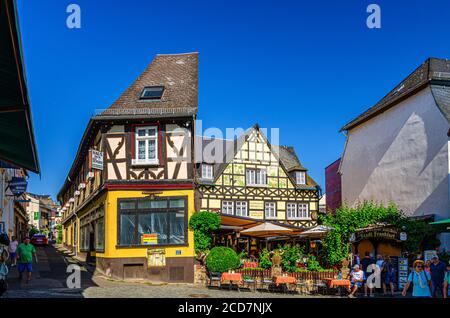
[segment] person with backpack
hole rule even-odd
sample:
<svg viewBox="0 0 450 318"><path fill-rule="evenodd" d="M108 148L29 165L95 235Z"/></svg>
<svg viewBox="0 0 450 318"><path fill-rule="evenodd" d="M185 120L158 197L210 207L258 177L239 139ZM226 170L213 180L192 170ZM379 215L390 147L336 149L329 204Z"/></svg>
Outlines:
<svg viewBox="0 0 450 318"><path fill-rule="evenodd" d="M394 289L395 271L389 256L385 256L381 269L381 275L383 286L383 295L387 297L387 285L390 285L391 297L394 297Z"/></svg>
<svg viewBox="0 0 450 318"><path fill-rule="evenodd" d="M409 274L407 282L402 292L402 296L406 296L407 292L412 282L413 286L413 291L412 296L418 298L431 298L431 289L430 285L431 281L431 275L424 270L424 260L416 260L413 264L413 271Z"/></svg>

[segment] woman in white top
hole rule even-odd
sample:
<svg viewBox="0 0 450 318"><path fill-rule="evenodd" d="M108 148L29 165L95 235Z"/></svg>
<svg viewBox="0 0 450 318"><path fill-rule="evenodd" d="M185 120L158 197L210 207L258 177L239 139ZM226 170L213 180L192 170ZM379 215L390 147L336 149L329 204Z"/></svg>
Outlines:
<svg viewBox="0 0 450 318"><path fill-rule="evenodd" d="M9 245L8 250L10 255L11 263L11 267L17 266L16 265L16 261L17 263L16 256L16 251L19 244L15 237L12 237L12 239Z"/></svg>

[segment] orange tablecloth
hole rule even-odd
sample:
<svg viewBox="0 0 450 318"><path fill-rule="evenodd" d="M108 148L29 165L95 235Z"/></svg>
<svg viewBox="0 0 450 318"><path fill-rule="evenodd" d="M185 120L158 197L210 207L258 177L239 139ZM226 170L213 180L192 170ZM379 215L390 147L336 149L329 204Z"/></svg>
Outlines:
<svg viewBox="0 0 450 318"><path fill-rule="evenodd" d="M327 284L328 288L333 288L341 286L347 287L350 286L350 280L344 279L338 279L326 278L322 280Z"/></svg>
<svg viewBox="0 0 450 318"><path fill-rule="evenodd" d="M297 281L295 277L287 276L275 276L274 278L273 276L273 281L277 286L280 284L296 284Z"/></svg>
<svg viewBox="0 0 450 318"><path fill-rule="evenodd" d="M241 283L242 281L242 275L239 273L222 273L221 278L221 283L228 281L229 282L237 283Z"/></svg>

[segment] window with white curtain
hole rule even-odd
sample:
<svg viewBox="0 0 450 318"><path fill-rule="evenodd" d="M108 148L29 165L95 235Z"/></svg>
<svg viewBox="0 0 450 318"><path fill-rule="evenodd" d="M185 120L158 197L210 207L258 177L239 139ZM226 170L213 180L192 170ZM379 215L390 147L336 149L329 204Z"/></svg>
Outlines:
<svg viewBox="0 0 450 318"><path fill-rule="evenodd" d="M135 134L135 159L133 160L133 164L158 164L158 130L156 126L147 126L145 127L136 127Z"/></svg>
<svg viewBox="0 0 450 318"><path fill-rule="evenodd" d="M299 203L298 206L298 212L299 218L304 219L310 219L309 205L306 203Z"/></svg>
<svg viewBox="0 0 450 318"><path fill-rule="evenodd" d="M224 214L233 215L234 213L234 208L233 201L223 201L222 204L222 213Z"/></svg>
<svg viewBox="0 0 450 318"><path fill-rule="evenodd" d="M267 173L265 169L247 169L246 172L246 182L248 186L263 186L267 185Z"/></svg>
<svg viewBox="0 0 450 318"><path fill-rule="evenodd" d="M266 202L265 205L265 218L268 219L273 219L277 217L276 204L275 202Z"/></svg>
<svg viewBox="0 0 450 318"><path fill-rule="evenodd" d="M237 201L236 204L236 216L241 216L246 217L248 216L248 212L247 203L246 201Z"/></svg>
<svg viewBox="0 0 450 318"><path fill-rule="evenodd" d="M209 164L202 164L202 177L203 179L212 180L213 178L213 165Z"/></svg>
<svg viewBox="0 0 450 318"><path fill-rule="evenodd" d="M305 185L306 183L306 172L302 171L297 171L295 175L296 175L296 183L299 185Z"/></svg>

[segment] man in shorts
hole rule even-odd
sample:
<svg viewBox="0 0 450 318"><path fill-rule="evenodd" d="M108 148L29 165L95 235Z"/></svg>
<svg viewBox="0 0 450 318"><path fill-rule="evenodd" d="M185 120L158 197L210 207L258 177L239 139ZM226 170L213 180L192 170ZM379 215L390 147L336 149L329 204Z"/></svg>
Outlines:
<svg viewBox="0 0 450 318"><path fill-rule="evenodd" d="M27 284L31 280L32 272L33 254L37 264L38 261L35 247L30 243L30 238L26 237L23 242L17 248L18 267L19 275L19 280L22 280L22 275L25 270L27 270Z"/></svg>
<svg viewBox="0 0 450 318"><path fill-rule="evenodd" d="M365 276L364 271L361 270L359 265L355 265L353 268L353 271L351 271L350 276L351 285L349 289L349 293L348 297L353 298L358 289L362 288L363 285L365 281Z"/></svg>

